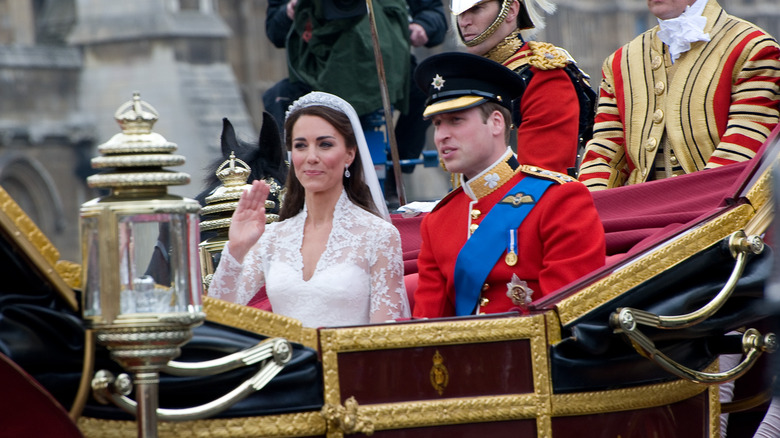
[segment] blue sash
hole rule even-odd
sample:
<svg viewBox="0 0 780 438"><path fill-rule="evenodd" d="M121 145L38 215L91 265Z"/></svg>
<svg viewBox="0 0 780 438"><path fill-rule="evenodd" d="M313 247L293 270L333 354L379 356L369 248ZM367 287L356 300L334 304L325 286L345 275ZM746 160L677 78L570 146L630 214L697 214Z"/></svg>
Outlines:
<svg viewBox="0 0 780 438"><path fill-rule="evenodd" d="M508 191L504 199L492 207L477 229L463 246L457 257L454 273L454 282L456 298L456 315L460 316L473 314L485 280L507 247L507 234L510 229L517 229L544 193L555 182L526 175L518 184Z"/></svg>

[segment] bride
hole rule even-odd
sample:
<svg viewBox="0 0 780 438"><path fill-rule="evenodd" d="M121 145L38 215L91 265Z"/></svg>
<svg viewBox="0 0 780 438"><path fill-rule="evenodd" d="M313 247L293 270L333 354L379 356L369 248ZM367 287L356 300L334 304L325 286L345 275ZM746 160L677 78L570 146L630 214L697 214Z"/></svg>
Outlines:
<svg viewBox="0 0 780 438"><path fill-rule="evenodd" d="M299 319L307 327L362 324L380 322L409 316L410 310L404 286L400 236L396 228L392 225L357 115L351 105L337 96L321 92L311 92L293 103L287 112L285 124L285 142L291 153L291 167L286 184L287 193L280 213L280 221L266 226L264 206L270 187L263 181L254 181L250 190L243 193L233 215L227 243L209 289L209 295L245 305L264 284L274 312Z"/></svg>

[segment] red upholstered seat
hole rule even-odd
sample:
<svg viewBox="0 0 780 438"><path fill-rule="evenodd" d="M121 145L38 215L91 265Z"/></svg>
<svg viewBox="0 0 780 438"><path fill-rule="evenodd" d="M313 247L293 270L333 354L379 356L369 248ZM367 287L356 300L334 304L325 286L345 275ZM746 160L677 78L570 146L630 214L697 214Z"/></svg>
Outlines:
<svg viewBox="0 0 780 438"><path fill-rule="evenodd" d="M0 436L7 437L55 437L66 438L83 436L64 408L34 379L6 356L0 353L0 381L2 385L2 396L0 396Z"/></svg>

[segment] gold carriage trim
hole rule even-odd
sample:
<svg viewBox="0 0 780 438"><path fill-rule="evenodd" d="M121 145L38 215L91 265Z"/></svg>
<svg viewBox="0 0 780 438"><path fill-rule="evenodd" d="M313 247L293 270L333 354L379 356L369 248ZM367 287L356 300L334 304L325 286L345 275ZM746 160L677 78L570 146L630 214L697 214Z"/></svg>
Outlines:
<svg viewBox="0 0 780 438"><path fill-rule="evenodd" d="M755 212L752 206L743 204L705 224L681 235L652 252L640 258L570 297L560 302L557 306L562 325L567 325L586 313L606 303L626 291L673 267L697 253L718 242L746 225Z"/></svg>
<svg viewBox="0 0 780 438"><path fill-rule="evenodd" d="M719 385L710 385L708 389L709 390L710 424L710 437L721 437L720 420L721 410ZM707 369L708 372L718 372L718 365L719 361L716 361L714 365Z"/></svg>
<svg viewBox="0 0 780 438"><path fill-rule="evenodd" d="M545 315L545 320L547 332L548 341L549 345L554 345L562 340L561 328L561 324L560 319L557 313L553 312L546 312Z"/></svg>
<svg viewBox="0 0 780 438"><path fill-rule="evenodd" d="M753 217L745 228L746 235L761 235L769 228L774 216L774 203L772 199L773 190L771 173L768 169L760 178L753 187L751 187L746 196L749 201L757 210L755 217Z"/></svg>
<svg viewBox="0 0 780 438"><path fill-rule="evenodd" d="M326 424L319 411L302 413L286 414L271 416L230 418L177 422L158 422L158 429L159 437L163 438L167 437L176 438L183 436L199 437L197 436L242 438L267 437L298 437L322 435L326 434ZM81 417L78 421L78 427L86 438L136 438L138 434L138 425L132 421L125 421L109 420Z"/></svg>
<svg viewBox="0 0 780 438"><path fill-rule="evenodd" d="M4 189L0 186L0 227L8 232L8 239L14 242L29 257L31 262L54 287L58 295L65 300L71 309L78 310L79 306L73 288L80 286L80 266L70 262L58 261L60 253L46 236Z"/></svg>
<svg viewBox="0 0 780 438"><path fill-rule="evenodd" d="M304 327L299 320L254 308L229 302L211 297L205 296L203 302L204 310L207 315L207 320L271 337L282 337L291 342L298 343L310 348L317 349L317 333L316 329Z"/></svg>
<svg viewBox="0 0 780 438"><path fill-rule="evenodd" d="M747 198L753 206L759 207L772 202L772 186L771 171L767 169L761 176L755 184L750 189L747 194Z"/></svg>
<svg viewBox="0 0 780 438"><path fill-rule="evenodd" d="M441 345L489 342L530 338L544 335L544 323L543 316L473 319L461 321L450 321L438 322L430 320L417 324L388 324L342 328L325 328L320 330L320 342L323 350L334 350L340 352L405 348Z"/></svg>
<svg viewBox="0 0 780 438"><path fill-rule="evenodd" d="M540 398L532 393L522 395L494 396L467 398L457 398L433 401L423 401L383 404L361 405L359 409L362 415L372 420L375 430L382 430L481 422L488 422L524 419L534 419L539 412Z"/></svg>
<svg viewBox="0 0 780 438"><path fill-rule="evenodd" d="M673 382L637 387L595 392L582 392L566 394L552 394L552 415L556 417L565 416L575 416L642 409L671 404L693 397L707 390L707 386L693 383L683 380L678 380Z"/></svg>
<svg viewBox="0 0 780 438"><path fill-rule="evenodd" d="M525 340L529 342L533 382L533 392L498 396L489 395L463 398L453 398L381 404L360 404L359 414L372 423L375 431L411 427L431 426L469 422L486 422L525 419L535 419L538 430L551 431L551 407L549 395L551 391L551 379L548 366L546 323L546 314L522 317L492 318L436 322L432 320L421 323L379 325L375 326L320 329L320 343L323 368L324 400L326 404L340 405L342 401L338 367L338 353L464 344L488 343L511 340Z"/></svg>

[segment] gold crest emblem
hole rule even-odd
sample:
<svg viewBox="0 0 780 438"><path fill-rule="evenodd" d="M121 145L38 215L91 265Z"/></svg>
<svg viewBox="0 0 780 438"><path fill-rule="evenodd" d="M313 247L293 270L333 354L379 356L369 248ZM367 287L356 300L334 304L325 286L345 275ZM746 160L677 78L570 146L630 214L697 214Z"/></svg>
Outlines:
<svg viewBox="0 0 780 438"><path fill-rule="evenodd" d="M444 390L448 384L449 378L449 374L447 368L443 363L444 359L437 349L433 357L433 365L430 372L430 380L433 387L440 395L443 395Z"/></svg>

